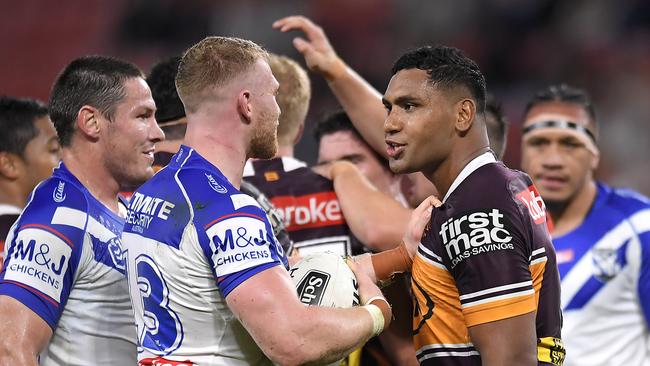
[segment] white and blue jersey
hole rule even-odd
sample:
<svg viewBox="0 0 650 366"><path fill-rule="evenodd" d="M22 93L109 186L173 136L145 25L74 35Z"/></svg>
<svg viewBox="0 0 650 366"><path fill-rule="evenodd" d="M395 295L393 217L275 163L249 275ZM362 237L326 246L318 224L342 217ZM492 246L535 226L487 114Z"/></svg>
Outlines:
<svg viewBox="0 0 650 366"><path fill-rule="evenodd" d="M571 232L553 240L556 250L562 285L561 299L564 315L563 338L567 351L565 365L633 365L637 366L650 365L649 333L650 315L650 201L636 193L628 190L613 189L603 184L598 184L597 195L591 209L580 226Z"/></svg>
<svg viewBox="0 0 650 366"><path fill-rule="evenodd" d="M40 357L40 365L121 365L134 364L136 359L136 335L125 275L125 263L120 241L123 220L93 197L65 166L62 162L50 178L41 183L32 193L25 209L8 234L5 251L5 265L0 275L0 295L7 295L21 302L44 320L53 329L53 335L47 349Z"/></svg>
<svg viewBox="0 0 650 366"><path fill-rule="evenodd" d="M189 147L183 146L168 165L135 192L131 200L122 237L127 254L127 273L138 333L138 358L141 365L181 362L196 365L258 365L271 363L266 357L227 306L225 299L231 291L243 282L262 271L279 265L288 268L287 259L263 210L254 199L235 188L217 168Z"/></svg>

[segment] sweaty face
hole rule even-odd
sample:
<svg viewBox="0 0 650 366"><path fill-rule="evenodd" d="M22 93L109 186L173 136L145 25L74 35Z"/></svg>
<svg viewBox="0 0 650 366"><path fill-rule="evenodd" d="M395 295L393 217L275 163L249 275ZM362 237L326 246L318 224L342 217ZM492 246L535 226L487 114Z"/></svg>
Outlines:
<svg viewBox="0 0 650 366"><path fill-rule="evenodd" d="M143 78L132 78L123 82L126 96L117 104L112 121L106 120L103 136L105 140L104 164L118 183L124 187L132 187L141 185L154 174L153 167L155 144L164 139L164 134L158 126L154 116L156 108L149 88Z"/></svg>
<svg viewBox="0 0 650 366"><path fill-rule="evenodd" d="M277 134L277 129L279 121L280 109L275 99L279 88L279 85L274 76L267 62L259 59L257 63L254 67L254 71L257 76L252 89L251 102L253 109L253 125L254 129L251 141L249 157L253 158L268 159L272 158L276 155L278 147Z"/></svg>
<svg viewBox="0 0 650 366"><path fill-rule="evenodd" d="M58 141L56 131L49 117L46 116L36 119L34 123L38 131L38 135L27 143L23 156L23 160L25 164L25 170L26 174L25 185L31 190L41 181L51 176L53 170L61 158L61 148Z"/></svg>
<svg viewBox="0 0 650 366"><path fill-rule="evenodd" d="M593 177L593 171L598 165L598 156L588 148L589 141L577 131L554 128L541 128L530 131L523 136L522 151L522 167L532 178L540 194L548 204L565 204L578 194ZM589 115L583 108L576 104L560 102L549 102L535 105L528 113L524 122L524 128L538 122L547 121L569 121L591 129Z"/></svg>
<svg viewBox="0 0 650 366"><path fill-rule="evenodd" d="M361 140L351 131L339 131L329 134L323 135L319 143L318 164L325 164L339 160L346 160L356 165L364 176L379 190L386 193L390 193L390 186L392 179L392 174L378 158L377 156L365 142Z"/></svg>
<svg viewBox="0 0 650 366"><path fill-rule="evenodd" d="M383 101L388 113L384 128L388 156L391 170L395 173L406 173L422 171L428 174L434 171L450 155L456 115L454 101L428 82L428 76L425 71L417 69L408 69L400 71L393 76L384 95Z"/></svg>

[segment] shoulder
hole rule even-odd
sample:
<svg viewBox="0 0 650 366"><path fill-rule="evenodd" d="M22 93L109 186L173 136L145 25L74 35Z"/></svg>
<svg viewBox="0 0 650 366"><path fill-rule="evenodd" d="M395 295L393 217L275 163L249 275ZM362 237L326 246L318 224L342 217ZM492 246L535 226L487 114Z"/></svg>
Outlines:
<svg viewBox="0 0 650 366"><path fill-rule="evenodd" d="M599 182L599 191L606 195L604 203L605 212L607 212L611 215L617 215L619 220L627 220L637 234L642 234L650 232L650 199L633 190L624 188L611 188ZM650 240L647 240L649 246Z"/></svg>
<svg viewBox="0 0 650 366"><path fill-rule="evenodd" d="M474 205L488 207L507 209L514 209L519 211L523 208L528 208L525 201L529 198L539 197L530 177L526 174L520 171L508 168L502 162L490 163L476 170L476 172L468 177L467 184L463 187L462 192L463 200L471 200Z"/></svg>
<svg viewBox="0 0 650 366"><path fill-rule="evenodd" d="M625 188L612 188L602 183L599 183L599 191L603 192L606 196L605 205L620 212L623 215L630 216L641 211L650 209L650 199L633 190Z"/></svg>
<svg viewBox="0 0 650 366"><path fill-rule="evenodd" d="M79 228L85 226L85 220L89 207L87 192L83 187L78 187L76 183L60 177L52 177L39 184L32 194L19 220L21 225L28 224L38 224L71 226ZM77 221L83 221L83 224Z"/></svg>

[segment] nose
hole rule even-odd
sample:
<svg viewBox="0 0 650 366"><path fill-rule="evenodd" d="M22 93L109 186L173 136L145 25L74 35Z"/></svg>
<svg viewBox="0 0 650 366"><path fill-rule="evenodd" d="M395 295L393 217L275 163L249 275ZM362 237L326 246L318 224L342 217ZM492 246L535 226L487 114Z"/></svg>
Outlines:
<svg viewBox="0 0 650 366"><path fill-rule="evenodd" d="M386 136L389 136L394 134L400 131L402 126L402 125L395 113L389 113L386 118L384 124L384 131Z"/></svg>
<svg viewBox="0 0 650 366"><path fill-rule="evenodd" d="M149 133L150 133L150 140L154 142L155 143L165 140L165 135L161 128L159 126L155 118L151 118Z"/></svg>
<svg viewBox="0 0 650 366"><path fill-rule="evenodd" d="M544 168L549 169L561 169L564 165L565 153L563 153L557 144L550 144L546 150L543 155L543 159L542 163Z"/></svg>

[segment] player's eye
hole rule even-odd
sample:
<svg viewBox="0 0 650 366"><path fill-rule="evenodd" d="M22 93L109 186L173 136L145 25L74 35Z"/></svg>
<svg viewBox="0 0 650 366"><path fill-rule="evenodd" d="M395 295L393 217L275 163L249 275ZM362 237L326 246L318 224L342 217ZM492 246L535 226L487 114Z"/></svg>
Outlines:
<svg viewBox="0 0 650 366"><path fill-rule="evenodd" d="M570 140L566 141L562 141L561 145L567 148L574 149L579 148L584 146L584 144L578 141L573 140Z"/></svg>
<svg viewBox="0 0 650 366"><path fill-rule="evenodd" d="M548 140L537 138L533 138L526 141L526 145L533 147L539 147L543 146L548 145Z"/></svg>

